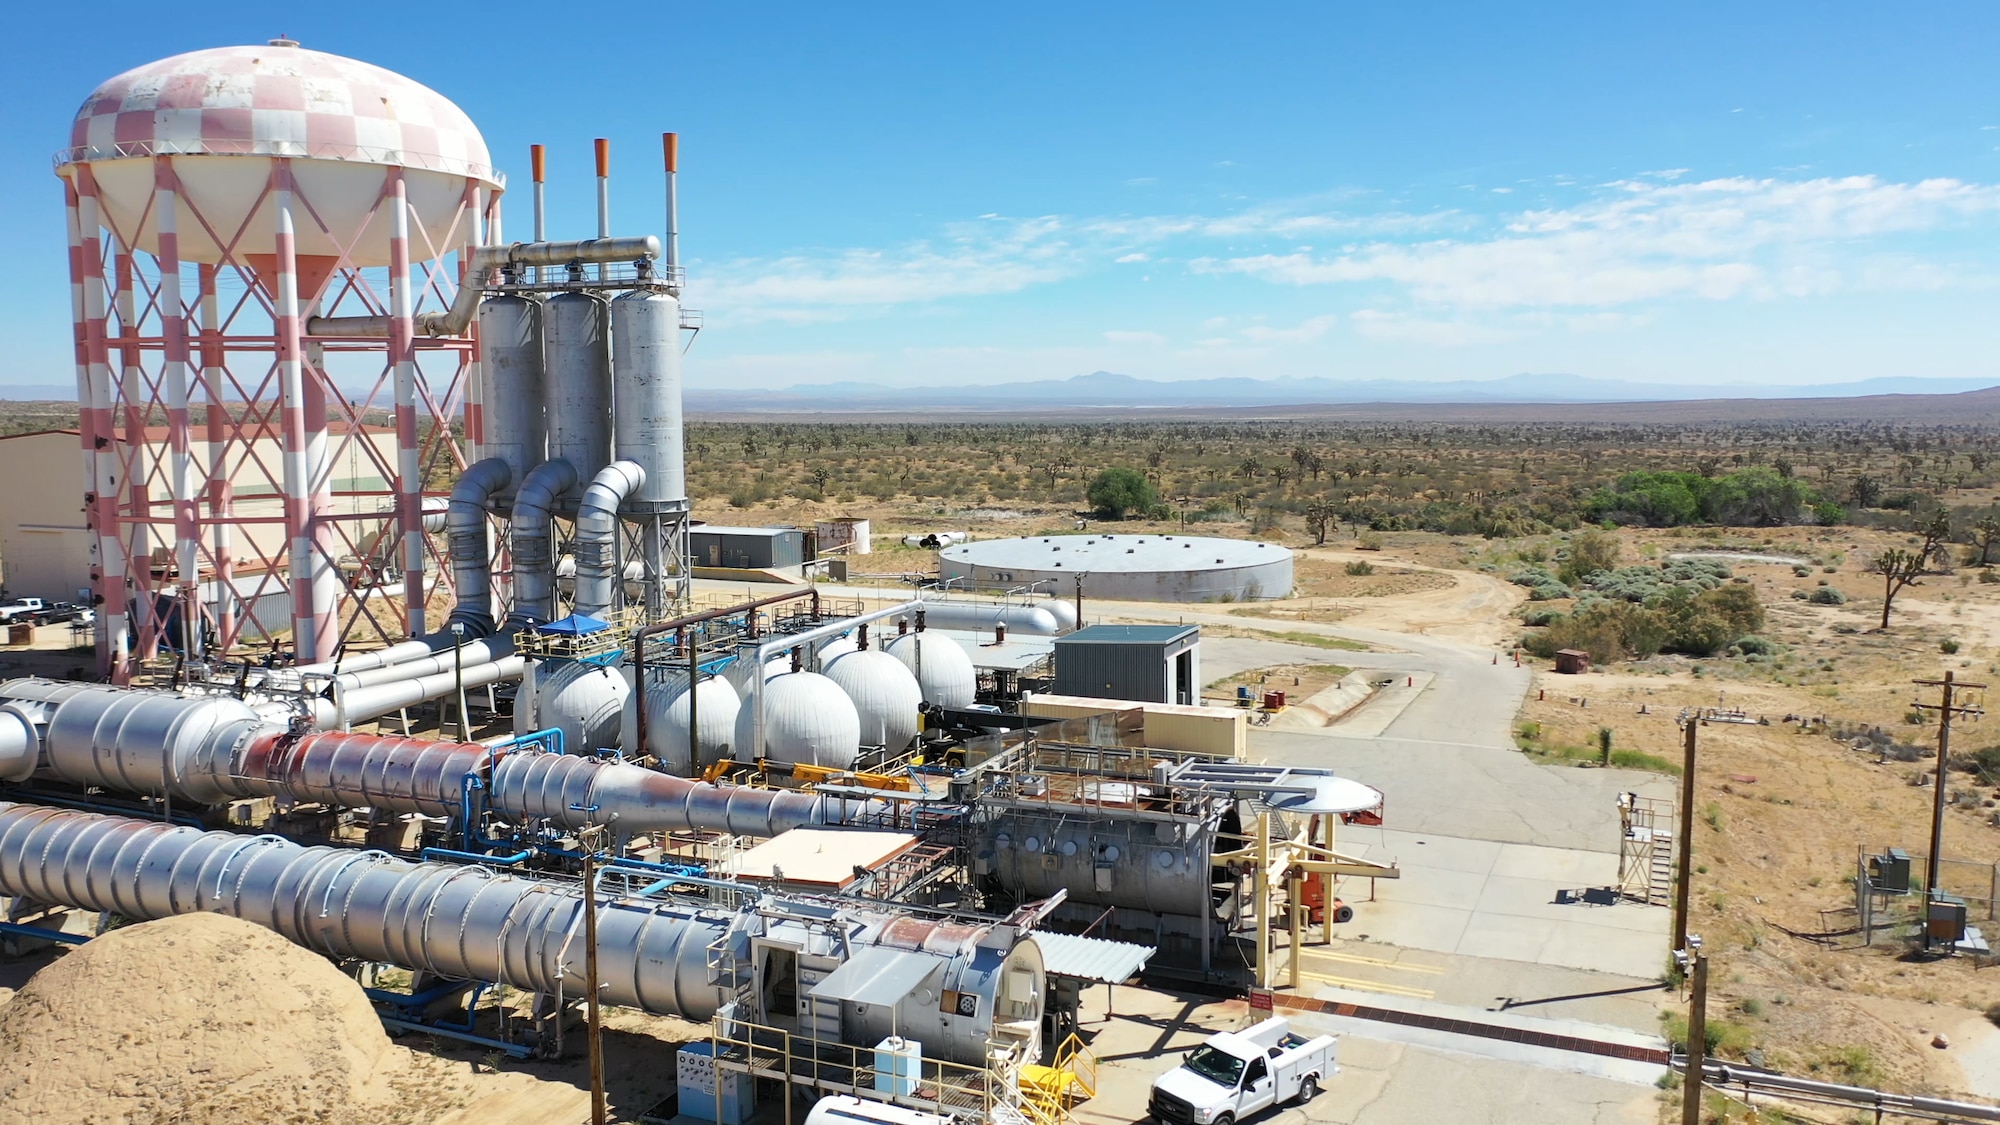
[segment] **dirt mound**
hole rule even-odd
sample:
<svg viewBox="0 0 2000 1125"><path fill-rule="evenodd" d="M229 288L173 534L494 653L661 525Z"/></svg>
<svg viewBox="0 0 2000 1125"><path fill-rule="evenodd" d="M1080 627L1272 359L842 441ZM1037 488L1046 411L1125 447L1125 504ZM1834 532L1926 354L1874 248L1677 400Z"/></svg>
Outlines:
<svg viewBox="0 0 2000 1125"><path fill-rule="evenodd" d="M392 1083L406 1071L405 1053L394 1050L359 986L327 962L255 924L211 914L191 914L118 929L79 947L37 973L0 1011L0 1124L147 1125L154 1122L364 1123L394 1119Z"/></svg>

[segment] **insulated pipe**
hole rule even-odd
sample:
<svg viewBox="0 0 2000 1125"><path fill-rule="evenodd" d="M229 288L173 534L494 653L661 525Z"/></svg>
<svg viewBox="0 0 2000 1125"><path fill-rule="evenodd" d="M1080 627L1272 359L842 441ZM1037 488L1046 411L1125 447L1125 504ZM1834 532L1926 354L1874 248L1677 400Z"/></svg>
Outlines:
<svg viewBox="0 0 2000 1125"><path fill-rule="evenodd" d="M488 807L507 816L543 820L568 830L601 824L625 833L710 830L770 837L796 826L894 818L898 803L795 791L721 786L678 778L619 761L455 742L331 731L300 734L227 696L185 697L164 692L87 687L63 695L72 685L30 679L0 685L6 709L38 728L40 773L71 784L172 797L206 805L254 796L443 816L459 814L467 778L485 777ZM369 690L409 692L426 681L411 681ZM452 690L451 673L430 678L440 692ZM49 717L35 707L60 694Z"/></svg>
<svg viewBox="0 0 2000 1125"><path fill-rule="evenodd" d="M632 698L638 700L634 726L636 746L623 748L629 755L640 756L647 752L648 713L645 698L649 685L646 641L651 637L705 622L750 613L753 624L755 611L770 605L802 598L811 598L813 617L819 616L819 595L816 587L769 596L724 608L704 611L645 626L634 632L632 639L635 689ZM696 643L690 638L687 642L690 664L690 693L698 687ZM694 697L690 694L690 738L695 739L698 735ZM698 765L698 757L691 742L690 763Z"/></svg>
<svg viewBox="0 0 2000 1125"><path fill-rule="evenodd" d="M636 289L609 302L609 314L614 346L611 363L617 456L637 464L644 470L643 482L631 498L646 504L638 510L654 514L665 504L685 510L688 498L684 459L683 388L680 347L680 305L674 296L664 293Z"/></svg>
<svg viewBox="0 0 2000 1125"><path fill-rule="evenodd" d="M525 659L518 656L509 656L498 660L350 690L336 690L332 700L314 700L315 726L320 729L342 728L429 700L452 694L457 690L474 688L501 681L519 678L525 671Z"/></svg>
<svg viewBox="0 0 2000 1125"><path fill-rule="evenodd" d="M37 722L18 705L10 704L0 707L0 780L16 782L25 780L32 776L40 757L40 739Z"/></svg>
<svg viewBox="0 0 2000 1125"><path fill-rule="evenodd" d="M526 625L545 623L553 617L555 594L555 572L552 535L552 510L556 502L576 486L578 473L568 461L557 457L538 466L525 477L515 498L511 523L515 601L509 624Z"/></svg>
<svg viewBox="0 0 2000 1125"><path fill-rule="evenodd" d="M879 609L796 633L783 635L763 642L755 649L754 671L744 687L750 696L746 702L753 715L749 746L737 747L738 752L747 754L751 761L764 758L766 726L763 706L765 695L765 678L762 670L768 658L795 647L809 646L843 633L857 625L905 614L916 613L921 623L922 602L911 601Z"/></svg>
<svg viewBox="0 0 2000 1125"><path fill-rule="evenodd" d="M586 909L582 890L465 865L409 862L375 852L301 845L272 836L244 836L82 812L0 803L0 892L20 898L146 920L193 912L219 913L261 925L300 945L328 955L401 965L446 979L497 982L540 994L576 994L585 990L577 941ZM622 899L599 906L596 921L603 1001L701 1022L710 1018L741 982L712 978L707 950L727 938L741 917L662 901Z"/></svg>
<svg viewBox="0 0 2000 1125"><path fill-rule="evenodd" d="M986 1066L1001 1025L1024 1055L1033 1058L1046 992L1043 957L1034 940L1013 924L804 903L766 896L736 911L719 910L678 896L587 900L585 889L470 865L407 861L376 852L299 844L273 836L248 836L79 811L0 803L0 895L143 920L196 912L219 913L263 926L302 946L335 957L401 965L439 978L500 983L541 995L574 995L589 988L580 977L582 932L594 929L599 995L603 1002L703 1022L746 988L764 991L751 973L753 941L778 927L820 929L831 937L836 962L872 947L908 987L889 1003L858 1006L842 1040L869 1045L921 1023L934 1058ZM926 981L971 1003L942 1016Z"/></svg>
<svg viewBox="0 0 2000 1125"><path fill-rule="evenodd" d="M469 669L503 659L514 654L514 642L511 635L503 633L432 653L418 659L352 673L344 671L330 678L330 686L342 690L353 690L408 679L413 679L459 668Z"/></svg>
<svg viewBox="0 0 2000 1125"><path fill-rule="evenodd" d="M576 573L574 611L578 614L598 616L611 607L620 576L617 560L618 510L621 504L644 485L647 473L637 462L619 459L602 469L587 487L579 504L575 539Z"/></svg>
<svg viewBox="0 0 2000 1125"><path fill-rule="evenodd" d="M655 236L636 237L602 238L587 241L519 243L474 248L467 255L463 279L451 306L446 311L421 313L415 317L415 331L431 337L463 337L485 290L491 287L491 273L505 267L565 267L573 264L608 263L657 260L661 244ZM388 337L393 318L385 316L313 317L306 320L306 335L324 338L365 338Z"/></svg>
<svg viewBox="0 0 2000 1125"><path fill-rule="evenodd" d="M478 639L492 633L496 625L492 610L492 587L487 517L492 499L512 485L515 473L506 460L491 456L470 466L460 477L451 494L447 518L447 535L457 601L447 620L447 635L452 624L463 624L465 632Z"/></svg>

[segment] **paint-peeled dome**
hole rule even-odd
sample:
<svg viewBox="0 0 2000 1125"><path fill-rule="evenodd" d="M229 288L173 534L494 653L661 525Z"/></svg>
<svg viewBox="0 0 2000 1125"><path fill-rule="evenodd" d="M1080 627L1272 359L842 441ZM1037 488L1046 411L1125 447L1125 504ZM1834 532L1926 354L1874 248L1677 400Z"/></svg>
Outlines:
<svg viewBox="0 0 2000 1125"><path fill-rule="evenodd" d="M851 768L859 753L861 731L859 715L853 703L840 687L823 675L809 672L789 672L769 678L762 686L764 729L763 756L775 761L842 769ZM740 754L753 754L757 707L747 698L738 714L734 741Z"/></svg>
<svg viewBox="0 0 2000 1125"><path fill-rule="evenodd" d="M889 642L885 649L916 676L925 702L953 709L969 707L976 701L977 675L970 658L962 647L951 638L935 632L925 631L898 636Z"/></svg>
<svg viewBox="0 0 2000 1125"><path fill-rule="evenodd" d="M919 713L923 703L921 688L911 671L892 655L873 649L844 653L824 666L824 675L840 687L853 702L860 720L862 745L883 746L895 753L905 749L916 736L920 726Z"/></svg>
<svg viewBox="0 0 2000 1125"><path fill-rule="evenodd" d="M282 40L263 45L210 48L169 57L129 70L104 82L84 101L73 122L69 148L57 155L58 164L162 155L285 156L409 167L476 179L499 186L485 141L468 116L449 99L412 79L371 64L302 47Z"/></svg>

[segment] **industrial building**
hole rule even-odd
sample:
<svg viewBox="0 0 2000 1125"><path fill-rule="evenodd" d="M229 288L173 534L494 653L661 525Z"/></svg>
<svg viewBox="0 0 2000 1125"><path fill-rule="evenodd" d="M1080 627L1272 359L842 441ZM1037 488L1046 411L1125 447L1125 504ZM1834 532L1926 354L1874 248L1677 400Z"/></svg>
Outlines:
<svg viewBox="0 0 2000 1125"><path fill-rule="evenodd" d="M1199 661L1199 626L1190 625L1128 625L1096 624L1079 629L1055 640L1055 693L1067 695L1200 707L1202 686Z"/></svg>
<svg viewBox="0 0 2000 1125"><path fill-rule="evenodd" d="M1130 535L1094 534L1030 537L968 542L946 546L939 552L942 580L979 586L1040 588L1062 596L1081 590L1084 596L1117 600L1188 602L1241 601L1290 597L1293 584L1292 552L1270 543L1178 535Z"/></svg>
<svg viewBox="0 0 2000 1125"><path fill-rule="evenodd" d="M608 145L596 145L596 237L555 242L543 228L544 159L532 149L533 240L501 238L501 177L472 123L443 97L400 76L283 41L179 55L111 79L85 102L59 163L71 224L80 362L83 533L97 596L105 685L20 678L0 686L0 941L88 940L107 925L203 910L253 921L358 973L393 965L415 974L410 995L373 994L386 1021L519 1054L561 1052L565 1029L603 1002L709 1024L709 1037L678 1052L684 1115L736 1125L762 1100L854 1096L924 1121L1066 1122L1075 1094L1039 1079L1063 1070L1087 1087L1076 1026L1080 989L1150 971L1263 984L1278 893L1290 896L1294 943L1337 874L1395 875L1332 851L1336 822L1379 812L1381 793L1321 770L1269 769L1242 762L1242 716L1199 712L1196 629L1077 629L1073 602L1025 590L987 601L838 602L809 586L757 598L697 598L694 566L782 567L802 562L803 532L689 525L682 415L677 137L664 134L665 234L612 235ZM1179 564L1179 593L1289 589L1290 554L1262 543L1091 536L1093 572L1159 591L1167 559ZM284 532L261 577L282 576L292 659L251 662L191 630L173 661L152 660L180 605L247 606L234 553L258 523ZM375 355L393 379L394 435L336 421L365 415L326 375L331 354ZM1037 715L1022 679L1066 650L1080 676L1162 704L1064 699ZM346 434L383 456L343 499L331 437ZM340 581L345 554L394 561L401 587ZM480 999L496 983L533 996L532 1020L499 1022ZM254 326L215 314L222 271L248 290ZM424 502L423 476L438 455L456 468L443 512ZM434 703L456 737L414 737L411 711ZM129 472L142 461L166 481L164 513ZM424 273L459 280L454 290L417 283L416 246L437 247ZM482 696L487 719L514 730L476 741L469 716ZM448 571L451 608L437 620L427 576ZM273 440L278 468L231 469ZM156 442L138 422L158 408L173 420ZM384 643L347 645L365 618ZM257 363L271 376L250 390L240 375Z"/></svg>

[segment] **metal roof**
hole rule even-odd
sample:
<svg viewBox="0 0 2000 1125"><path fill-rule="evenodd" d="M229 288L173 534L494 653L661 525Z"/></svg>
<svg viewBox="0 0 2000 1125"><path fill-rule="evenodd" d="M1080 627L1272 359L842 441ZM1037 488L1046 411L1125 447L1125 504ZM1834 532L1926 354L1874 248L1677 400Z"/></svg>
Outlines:
<svg viewBox="0 0 2000 1125"><path fill-rule="evenodd" d="M1084 627L1055 640L1056 645L1100 643L1105 644L1167 644L1199 632L1199 625L1131 625L1099 624Z"/></svg>
<svg viewBox="0 0 2000 1125"><path fill-rule="evenodd" d="M948 546L939 552L942 559L993 568L1039 571L1056 569L1095 573L1184 571L1255 566L1290 559L1292 552L1275 544L1222 538L1175 535L1081 535L1077 534L978 541Z"/></svg>
<svg viewBox="0 0 2000 1125"><path fill-rule="evenodd" d="M893 1005L920 986L946 962L943 957L928 953L874 946L857 949L852 956L810 990L809 994L818 998L876 1005Z"/></svg>
<svg viewBox="0 0 2000 1125"><path fill-rule="evenodd" d="M1043 955L1045 971L1049 974L1109 984L1122 983L1140 972L1155 951L1151 946L1037 930L1033 936Z"/></svg>
<svg viewBox="0 0 2000 1125"><path fill-rule="evenodd" d="M690 525L689 533L695 535L715 535L762 538L774 538L790 535L803 534L800 528L788 526L760 527L732 526L707 524L698 524Z"/></svg>

